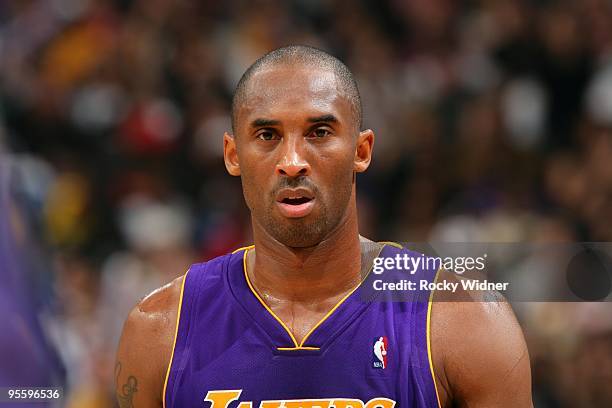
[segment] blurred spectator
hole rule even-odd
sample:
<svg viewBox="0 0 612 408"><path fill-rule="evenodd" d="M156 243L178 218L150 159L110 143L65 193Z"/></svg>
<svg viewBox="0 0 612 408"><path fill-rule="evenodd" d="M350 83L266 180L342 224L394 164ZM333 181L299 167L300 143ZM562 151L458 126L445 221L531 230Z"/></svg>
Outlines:
<svg viewBox="0 0 612 408"><path fill-rule="evenodd" d="M44 318L50 319L52 306L49 301L51 267L37 263L47 259L34 236L36 220L26 213L28 196L18 188L24 184L19 180L22 176L12 157L0 154L0 265L0 281L0 347L0 387L6 388L13 387L64 387L64 368L55 349L49 341L49 334L45 328ZM53 402L45 402L43 406L58 406ZM26 403L31 406L41 404Z"/></svg>

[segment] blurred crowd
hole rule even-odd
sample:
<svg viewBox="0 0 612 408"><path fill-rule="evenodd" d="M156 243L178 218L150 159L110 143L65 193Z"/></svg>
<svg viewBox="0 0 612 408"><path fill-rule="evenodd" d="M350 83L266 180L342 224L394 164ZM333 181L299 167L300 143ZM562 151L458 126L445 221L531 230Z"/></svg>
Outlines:
<svg viewBox="0 0 612 408"><path fill-rule="evenodd" d="M0 154L10 158L20 180L17 190L34 235L49 250L47 265L39 269L48 312L43 326L58 349L67 373L68 407L112 406L114 352L124 317L140 297L184 272L192 262L209 259L250 242L250 220L238 179L227 176L222 160L222 133L230 128L229 109L233 89L243 71L260 55L285 44L306 44L324 49L343 60L355 74L363 100L366 125L377 133L373 166L357 179L361 234L373 239L418 242L433 240L491 242L526 241L548 242L612 241L612 3L606 0L470 0L299 0L281 1L259 0L194 1L182 0L16 0L0 2ZM532 355L536 407L612 407L612 329L610 304L542 304L517 307Z"/></svg>

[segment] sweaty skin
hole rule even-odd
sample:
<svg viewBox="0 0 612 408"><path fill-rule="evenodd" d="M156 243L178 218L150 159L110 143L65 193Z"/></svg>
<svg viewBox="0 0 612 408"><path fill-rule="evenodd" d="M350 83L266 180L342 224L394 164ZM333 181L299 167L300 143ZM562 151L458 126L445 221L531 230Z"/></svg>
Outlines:
<svg viewBox="0 0 612 408"><path fill-rule="evenodd" d="M375 254L363 252L373 244L358 233L355 187L355 174L366 170L370 163L374 139L372 130L360 131L353 110L332 73L321 68L291 64L278 64L255 73L247 89L248 96L238 111L235 134L224 134L225 165L230 174L241 177L245 200L251 212L255 249L247 252L247 273L255 288L267 304L288 327L299 342L309 331L345 294L358 285ZM436 301L432 307L431 332L432 355L438 393L443 407L532 407L529 359L521 330L508 304L503 301L487 302L470 293L471 302ZM143 299L128 316L119 345L115 372L117 397L120 407L161 407L166 373L171 356L182 280L182 276ZM280 201L290 189L309 196L310 204L287 210ZM440 278L456 279L443 271Z"/></svg>

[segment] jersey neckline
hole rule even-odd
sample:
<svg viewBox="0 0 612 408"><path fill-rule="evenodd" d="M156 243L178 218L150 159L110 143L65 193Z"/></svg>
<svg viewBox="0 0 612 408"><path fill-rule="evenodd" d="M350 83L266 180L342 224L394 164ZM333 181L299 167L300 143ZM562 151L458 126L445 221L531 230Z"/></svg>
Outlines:
<svg viewBox="0 0 612 408"><path fill-rule="evenodd" d="M256 246L252 245L234 251L229 262L227 274L229 284L236 299L247 313L263 330L270 339L276 351L284 352L298 351L317 352L326 347L349 324L353 321L354 316L364 311L372 303L360 298L359 290L372 274L372 266L360 283L335 304L317 324L313 326L299 343L289 328L270 308L256 291L247 274L246 264L247 254ZM387 243L383 243L382 247L376 256L381 256L387 247Z"/></svg>

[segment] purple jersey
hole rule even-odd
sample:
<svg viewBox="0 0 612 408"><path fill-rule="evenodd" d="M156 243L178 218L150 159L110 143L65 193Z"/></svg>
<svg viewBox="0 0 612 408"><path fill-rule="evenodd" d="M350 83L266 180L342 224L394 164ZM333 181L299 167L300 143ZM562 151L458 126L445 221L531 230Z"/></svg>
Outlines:
<svg viewBox="0 0 612 408"><path fill-rule="evenodd" d="M175 343L164 389L164 407L169 408L210 407L215 408L360 408L393 407L430 408L439 407L429 350L429 331L430 295L422 292L412 301L385 301L383 292L372 291L372 281L380 276L370 273L358 288L348 295L299 343L255 292L245 272L245 256L250 247L203 263L192 265L184 281ZM393 257L408 250L386 245L380 253L379 257ZM408 279L433 281L435 273L420 269Z"/></svg>

